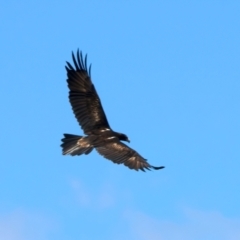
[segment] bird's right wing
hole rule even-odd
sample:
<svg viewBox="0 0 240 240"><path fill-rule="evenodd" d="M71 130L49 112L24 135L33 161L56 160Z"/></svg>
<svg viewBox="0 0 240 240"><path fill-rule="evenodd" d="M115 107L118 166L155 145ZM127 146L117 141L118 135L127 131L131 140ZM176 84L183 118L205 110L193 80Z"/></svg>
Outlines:
<svg viewBox="0 0 240 240"><path fill-rule="evenodd" d="M110 127L105 114L99 97L91 80L90 73L91 67L87 70L87 55L84 60L82 54L78 49L77 53L76 58L72 52L72 56L75 68L71 64L67 62L67 66L66 67L68 79L67 79L69 90L69 99L74 113L85 134L89 134L93 131L99 129L110 128Z"/></svg>
<svg viewBox="0 0 240 240"><path fill-rule="evenodd" d="M148 170L154 169L156 170L164 168L163 166L159 167L155 167L151 165L139 154L134 150L129 147L123 143L119 141L114 141L116 142L111 142L107 143L102 146L100 146L96 147L96 149L100 155L118 164L123 164L131 169L134 169L138 171L139 169L143 171Z"/></svg>

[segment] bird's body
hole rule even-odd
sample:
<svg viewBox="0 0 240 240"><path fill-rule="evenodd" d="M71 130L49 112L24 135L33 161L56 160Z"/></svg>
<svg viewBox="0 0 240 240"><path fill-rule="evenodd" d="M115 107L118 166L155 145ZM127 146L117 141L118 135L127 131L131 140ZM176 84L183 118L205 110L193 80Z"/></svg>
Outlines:
<svg viewBox="0 0 240 240"><path fill-rule="evenodd" d="M95 148L99 154L112 161L119 164L123 163L131 169L140 170L144 171L146 169L161 169L164 167L156 167L152 166L140 155L134 150L130 148L120 141L129 141L128 137L124 134L113 131L108 122L99 97L95 88L91 80L90 73L91 67L87 69L87 56L83 59L82 53L78 51L75 59L74 53L72 56L75 68L68 62L66 67L68 79L67 79L69 90L69 98L74 114L78 121L86 136L81 136L69 134L65 134L61 145L64 155L69 154L73 156L75 155L88 154Z"/></svg>

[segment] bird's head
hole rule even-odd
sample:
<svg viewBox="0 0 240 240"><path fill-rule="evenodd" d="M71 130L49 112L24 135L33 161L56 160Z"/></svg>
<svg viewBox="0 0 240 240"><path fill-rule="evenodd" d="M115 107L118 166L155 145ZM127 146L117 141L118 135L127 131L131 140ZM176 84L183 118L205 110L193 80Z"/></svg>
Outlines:
<svg viewBox="0 0 240 240"><path fill-rule="evenodd" d="M128 135L123 134L119 134L119 140L128 142L129 144L130 142L130 141L127 136Z"/></svg>

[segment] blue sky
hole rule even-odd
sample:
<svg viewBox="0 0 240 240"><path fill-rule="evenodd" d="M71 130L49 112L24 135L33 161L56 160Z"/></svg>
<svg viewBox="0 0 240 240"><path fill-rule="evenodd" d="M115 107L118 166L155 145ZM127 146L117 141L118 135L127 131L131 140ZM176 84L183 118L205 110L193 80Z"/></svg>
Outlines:
<svg viewBox="0 0 240 240"><path fill-rule="evenodd" d="M0 107L1 111L0 164L0 239L9 240L78 240L113 239L150 240L213 240L240 240L240 112L239 108L240 98L240 34L239 1L96 1L10 1L1 1L0 15L1 49L1 84ZM130 146L135 149L153 165L165 165L165 170L144 173L133 171L104 159L95 152L87 156L71 157L61 155L60 141L63 133L82 134L68 102L68 91L66 82L65 61L71 61L71 52L79 49L88 54L88 62L92 64L92 78L112 128L128 135L131 141Z"/></svg>

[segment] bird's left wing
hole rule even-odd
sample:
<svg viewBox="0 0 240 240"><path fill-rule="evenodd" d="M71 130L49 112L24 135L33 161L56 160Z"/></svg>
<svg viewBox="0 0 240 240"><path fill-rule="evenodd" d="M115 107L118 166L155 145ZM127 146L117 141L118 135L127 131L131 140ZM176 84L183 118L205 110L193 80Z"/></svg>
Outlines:
<svg viewBox="0 0 240 240"><path fill-rule="evenodd" d="M92 67L87 68L87 55L84 60L81 51L80 53L78 49L76 57L72 54L74 64L74 68L68 61L66 67L68 79L67 79L69 90L69 99L74 113L85 134L90 134L95 131L102 129L110 128L109 124L103 109L100 99L94 86L91 80L90 73Z"/></svg>
<svg viewBox="0 0 240 240"><path fill-rule="evenodd" d="M156 170L164 168L163 166L159 167L155 167L151 165L139 154L134 150L129 147L123 143L119 141L114 141L116 142L111 142L104 144L101 146L96 147L96 149L100 155L118 164L123 164L131 169L134 169L138 171L139 169L143 171L148 170L154 169Z"/></svg>

